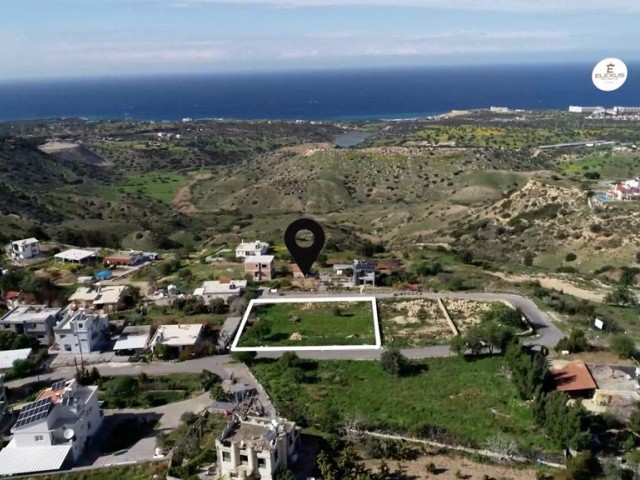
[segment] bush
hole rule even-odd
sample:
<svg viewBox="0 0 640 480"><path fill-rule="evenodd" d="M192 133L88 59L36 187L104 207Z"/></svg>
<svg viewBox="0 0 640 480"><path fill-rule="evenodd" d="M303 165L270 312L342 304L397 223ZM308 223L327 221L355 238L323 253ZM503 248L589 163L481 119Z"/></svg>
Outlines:
<svg viewBox="0 0 640 480"><path fill-rule="evenodd" d="M565 261L570 262L574 261L577 259L577 255L574 253L568 253L565 257Z"/></svg>
<svg viewBox="0 0 640 480"><path fill-rule="evenodd" d="M619 334L612 337L610 343L610 347L613 352L617 354L621 358L634 358L636 353L636 347L635 343L632 338L623 334Z"/></svg>
<svg viewBox="0 0 640 480"><path fill-rule="evenodd" d="M572 353L579 353L588 350L589 346L588 342L585 335L584 331L580 329L575 329L570 333L569 337L565 337L560 340L555 347L555 350L558 352L566 350Z"/></svg>
<svg viewBox="0 0 640 480"><path fill-rule="evenodd" d="M257 352L233 352L232 357L235 361L249 365L255 360L257 356Z"/></svg>
<svg viewBox="0 0 640 480"><path fill-rule="evenodd" d="M397 376L402 376L408 373L410 366L410 362L398 349L392 348L383 352L381 357L382 367L385 372Z"/></svg>

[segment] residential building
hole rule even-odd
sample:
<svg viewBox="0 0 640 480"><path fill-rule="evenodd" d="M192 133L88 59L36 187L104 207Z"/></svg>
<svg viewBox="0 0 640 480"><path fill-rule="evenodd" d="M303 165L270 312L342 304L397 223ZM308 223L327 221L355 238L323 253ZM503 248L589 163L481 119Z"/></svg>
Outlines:
<svg viewBox="0 0 640 480"><path fill-rule="evenodd" d="M551 375L554 381L557 390L565 393L573 398L592 398L597 388L597 385L587 366L582 362L570 362L560 368L551 369Z"/></svg>
<svg viewBox="0 0 640 480"><path fill-rule="evenodd" d="M5 448L0 451L0 476L4 476L53 471L72 466L80 460L86 448L102 424L103 416L98 399L98 386L81 386L74 380L55 382L51 387L41 392L37 399L23 407L12 430L13 438Z"/></svg>
<svg viewBox="0 0 640 480"><path fill-rule="evenodd" d="M271 280L273 278L274 262L274 256L270 255L260 255L256 256L245 257L244 268L245 274L251 275L252 279L255 281Z"/></svg>
<svg viewBox="0 0 640 480"><path fill-rule="evenodd" d="M384 274L388 275L400 272L403 270L402 264L399 260L395 259L386 259L388 260L383 260L376 262L375 271L380 274Z"/></svg>
<svg viewBox="0 0 640 480"><path fill-rule="evenodd" d="M30 356L32 352L32 348L26 348L24 349L18 349L12 350L0 351L0 373L8 371L12 368L13 364L16 360L26 360Z"/></svg>
<svg viewBox="0 0 640 480"><path fill-rule="evenodd" d="M4 330L10 330L19 334L26 334L37 338L41 345L48 346L52 344L54 340L53 327L61 315L62 309L58 308L49 308L44 305L25 305L15 307L0 318L0 328Z"/></svg>
<svg viewBox="0 0 640 480"><path fill-rule="evenodd" d="M352 269L353 271L352 282L354 286L369 285L375 286L376 260L354 260Z"/></svg>
<svg viewBox="0 0 640 480"><path fill-rule="evenodd" d="M179 324L175 325L160 325L149 343L149 345L153 351L160 345L166 345L176 350L180 353L187 347L194 347L202 340L203 324Z"/></svg>
<svg viewBox="0 0 640 480"><path fill-rule="evenodd" d="M143 252L130 250L125 252L119 252L111 254L103 259L104 263L109 265L124 266L134 266L144 261L145 257Z"/></svg>
<svg viewBox="0 0 640 480"><path fill-rule="evenodd" d="M146 349L149 342L150 334L150 325L133 325L131 326L127 326L122 332L115 343L113 350L120 354L125 353L133 354L142 352Z"/></svg>
<svg viewBox="0 0 640 480"><path fill-rule="evenodd" d="M245 244L244 239L236 248L236 257L239 258L246 258L246 257L263 255L267 253L269 248L269 244L264 242L257 241L246 243Z"/></svg>
<svg viewBox="0 0 640 480"><path fill-rule="evenodd" d="M636 115L640 114L640 107L622 106L615 106L614 105L613 110L616 115Z"/></svg>
<svg viewBox="0 0 640 480"><path fill-rule="evenodd" d="M53 327L56 343L61 352L76 353L89 353L102 350L107 348L110 340L108 316L102 314L89 312L83 309L75 310L70 308L64 312L62 319Z"/></svg>
<svg viewBox="0 0 640 480"><path fill-rule="evenodd" d="M225 352L230 345L237 332L242 319L242 317L227 317L220 331L218 338L218 350L221 352Z"/></svg>
<svg viewBox="0 0 640 480"><path fill-rule="evenodd" d="M58 259L63 263L74 263L79 265L83 265L95 262L97 258L96 252L88 250L74 249L70 249L54 255L54 257Z"/></svg>
<svg viewBox="0 0 640 480"><path fill-rule="evenodd" d="M34 238L29 238L27 239L19 240L11 242L11 256L15 259L20 260L24 260L39 256L41 252L39 246L39 241Z"/></svg>
<svg viewBox="0 0 640 480"><path fill-rule="evenodd" d="M261 417L248 417L244 420L235 415L216 441L218 475L223 479L247 479L256 476L262 480L272 480L277 472L284 471L297 461L297 450L300 444L300 429L295 423L283 419L273 420Z"/></svg>
<svg viewBox="0 0 640 480"><path fill-rule="evenodd" d="M91 309L102 310L110 312L114 312L120 310L124 305L127 289L127 285L112 285L104 286L98 283L93 286L85 287L79 287L73 295L69 299L70 304L77 309Z"/></svg>
<svg viewBox="0 0 640 480"><path fill-rule="evenodd" d="M575 106L571 105L573 106L569 106L569 112L571 113L592 114L598 112L603 112L605 111L605 107L601 106Z"/></svg>
<svg viewBox="0 0 640 480"><path fill-rule="evenodd" d="M247 280L221 280L219 281L207 281L203 282L200 288L195 289L193 295L195 296L202 297L205 302L208 302L216 298L220 298L226 301L235 296L241 295L247 285Z"/></svg>
<svg viewBox="0 0 640 480"><path fill-rule="evenodd" d="M9 291L4 294L4 299L6 303L7 308L10 309L21 305L22 299L22 293L17 291Z"/></svg>

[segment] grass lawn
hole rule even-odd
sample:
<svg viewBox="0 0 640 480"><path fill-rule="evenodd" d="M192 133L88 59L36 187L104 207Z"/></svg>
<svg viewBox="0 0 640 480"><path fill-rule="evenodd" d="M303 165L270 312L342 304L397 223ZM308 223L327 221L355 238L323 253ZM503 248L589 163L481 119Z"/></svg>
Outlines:
<svg viewBox="0 0 640 480"><path fill-rule="evenodd" d="M250 318L260 317L260 321L245 327L238 346L243 347L270 346L322 346L345 345L375 345L375 339L371 301L361 302L331 302L258 304L253 306ZM302 335L302 340L290 340L291 335L297 332ZM269 325L268 331L259 326L260 324ZM335 307L340 308L340 316L336 315ZM290 320L295 315L300 320L296 322Z"/></svg>
<svg viewBox="0 0 640 480"><path fill-rule="evenodd" d="M596 172L600 174L602 178L612 180L619 180L632 177L637 175L640 164L640 157L634 154L612 155L602 154L598 156L589 156L579 160L560 165L560 170L567 173L583 174L586 172Z"/></svg>
<svg viewBox="0 0 640 480"><path fill-rule="evenodd" d="M126 183L122 185L107 187L104 192L105 198L118 198L121 194L132 193L142 194L169 204L177 192L176 190L186 182L185 176L179 173L167 172L158 172L160 173L141 175L133 175L129 176Z"/></svg>
<svg viewBox="0 0 640 480"><path fill-rule="evenodd" d="M420 426L431 425L444 429L455 439L480 446L489 438L501 432L517 441L523 447L548 447L548 441L537 431L529 406L518 400L515 388L502 372L503 359L499 357L484 358L469 362L458 357L421 360L426 370L413 376L398 378L383 371L380 362L355 361L336 361L314 362L306 366L304 380L298 385L291 386L283 366L276 362L259 362L252 367L257 377L273 398L278 408L291 415L291 410L303 415L310 425L341 422L359 415L370 428L411 432ZM324 421L328 416L332 422Z"/></svg>

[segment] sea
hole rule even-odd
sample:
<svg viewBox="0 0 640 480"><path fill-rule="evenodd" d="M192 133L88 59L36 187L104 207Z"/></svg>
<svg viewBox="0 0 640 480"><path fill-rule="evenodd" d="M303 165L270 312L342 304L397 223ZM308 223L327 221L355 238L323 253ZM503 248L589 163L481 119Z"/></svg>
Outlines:
<svg viewBox="0 0 640 480"><path fill-rule="evenodd" d="M591 80L592 64L440 67L310 71L267 73L177 75L17 81L0 80L0 121L79 117L90 119L122 119L174 121L184 118L238 120L277 119L288 120L398 120L432 116L456 109L486 108L496 106L518 109L567 109L569 105L636 106L640 104L640 64L628 65L628 80L618 91L603 92L596 89Z"/></svg>

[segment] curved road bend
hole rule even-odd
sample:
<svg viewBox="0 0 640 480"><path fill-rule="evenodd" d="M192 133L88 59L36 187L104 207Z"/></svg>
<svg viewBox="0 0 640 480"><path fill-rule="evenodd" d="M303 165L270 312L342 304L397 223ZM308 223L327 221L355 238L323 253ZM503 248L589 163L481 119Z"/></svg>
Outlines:
<svg viewBox="0 0 640 480"><path fill-rule="evenodd" d="M427 298L460 299L484 301L506 301L521 309L536 329L539 336L525 343L530 344L538 344L551 348L565 335L552 323L549 317L530 300L519 295L503 293L479 293L454 292L450 293L428 293L396 296L392 293L375 294L376 298ZM128 363L111 363L95 365L100 373L106 376L137 375L143 372L151 376L185 373L200 373L204 368L213 371L224 377L226 372L233 371L241 367L232 363L229 355L218 355L178 363L160 362L134 364ZM297 352L301 358L321 360L374 360L380 358L381 349L363 350L328 351L320 350ZM447 345L402 350L403 355L413 359L443 357L453 355ZM39 378L46 381L72 377L75 373L75 367L62 367L50 373L41 374ZM36 381L36 376L6 382L6 386L12 388ZM345 294L313 294L316 298L343 296L355 296L349 292ZM260 353L261 358L278 358L282 353ZM306 293L300 294L287 294L287 296L310 296ZM372 296L365 293L357 296Z"/></svg>

